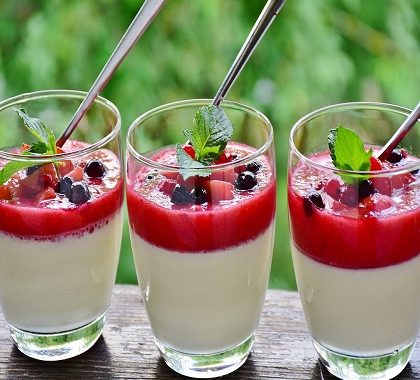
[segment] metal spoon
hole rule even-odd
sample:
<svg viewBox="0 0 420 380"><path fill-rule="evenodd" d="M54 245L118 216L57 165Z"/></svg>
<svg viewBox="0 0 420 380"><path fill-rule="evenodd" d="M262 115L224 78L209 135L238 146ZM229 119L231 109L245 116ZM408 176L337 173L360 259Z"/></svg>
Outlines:
<svg viewBox="0 0 420 380"><path fill-rule="evenodd" d="M388 158L390 154L393 150L405 136L420 118L420 101L414 109L403 123L390 139L381 150L377 158L382 161Z"/></svg>
<svg viewBox="0 0 420 380"><path fill-rule="evenodd" d="M243 45L231 67L214 98L212 104L218 106L222 101L240 73L246 63L268 28L276 17L286 0L268 0L265 6Z"/></svg>
<svg viewBox="0 0 420 380"><path fill-rule="evenodd" d="M90 107L98 95L106 85L115 71L137 41L151 23L163 6L166 0L146 0L128 28L110 57L82 102L65 130L59 138L56 143L58 147L62 146L72 133L78 124Z"/></svg>

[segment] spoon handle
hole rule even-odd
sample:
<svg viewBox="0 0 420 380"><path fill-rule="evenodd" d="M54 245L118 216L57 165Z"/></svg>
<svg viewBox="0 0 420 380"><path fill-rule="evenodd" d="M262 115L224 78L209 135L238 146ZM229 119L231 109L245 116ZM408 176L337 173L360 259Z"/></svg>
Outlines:
<svg viewBox="0 0 420 380"><path fill-rule="evenodd" d="M270 25L284 4L286 0L268 0L263 10L258 18L236 58L214 98L212 104L218 106L221 102L233 84L256 47Z"/></svg>
<svg viewBox="0 0 420 380"><path fill-rule="evenodd" d="M387 143L381 150L377 158L382 161L386 159L392 151L399 143L419 119L420 117L420 101L404 122L394 134Z"/></svg>
<svg viewBox="0 0 420 380"><path fill-rule="evenodd" d="M151 23L163 6L166 0L146 0L128 28L110 57L82 102L65 130L56 142L57 147L61 147L69 137L92 104L98 95L106 85L115 71L137 41Z"/></svg>

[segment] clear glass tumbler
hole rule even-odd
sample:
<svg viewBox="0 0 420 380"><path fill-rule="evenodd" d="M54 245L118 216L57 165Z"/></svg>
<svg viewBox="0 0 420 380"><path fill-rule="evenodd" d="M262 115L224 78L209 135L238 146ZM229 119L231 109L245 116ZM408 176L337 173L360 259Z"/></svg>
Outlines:
<svg viewBox="0 0 420 380"><path fill-rule="evenodd" d="M37 139L25 126L15 109L24 109L30 117L40 119L58 138L86 94L77 91L51 90L20 95L0 103L0 170L0 221L0 305L14 341L20 351L33 358L50 361L69 358L84 352L96 342L102 331L114 284L120 248L122 223L121 210L124 192L121 168L120 130L120 114L112 103L99 97L65 145L52 154L29 153L29 149L40 149L41 144L34 144ZM4 174L7 168L13 169L10 179ZM48 133L41 132L39 126L34 129L45 137ZM47 143L54 142L53 137Z"/></svg>
<svg viewBox="0 0 420 380"><path fill-rule="evenodd" d="M127 138L127 201L131 232L131 239L137 274L145 307L157 346L166 363L176 371L184 375L201 378L217 377L233 371L244 363L251 349L264 301L272 258L275 216L276 182L272 127L267 118L252 108L232 102L223 102L222 106L234 126L233 140L226 146L222 162L207 168L207 176L192 176L185 180L181 173L186 167L178 166L175 143L183 144L186 152L190 148L181 130L191 128L194 116L201 106L210 104L211 100L187 100L161 106L142 115L130 126ZM250 171L256 182L251 188L240 190L236 184L241 173Z"/></svg>
<svg viewBox="0 0 420 380"><path fill-rule="evenodd" d="M331 373L343 379L390 379L402 371L409 360L420 327L420 195L419 124L415 127L385 162L375 159L379 151L411 111L401 107L376 103L348 103L330 106L313 112L299 120L291 130L288 181L288 197L292 254L298 288L308 327L320 359ZM327 138L330 129L335 129L340 124L356 132L362 139L366 149L373 148L369 171L338 170L333 166L328 149Z"/></svg>

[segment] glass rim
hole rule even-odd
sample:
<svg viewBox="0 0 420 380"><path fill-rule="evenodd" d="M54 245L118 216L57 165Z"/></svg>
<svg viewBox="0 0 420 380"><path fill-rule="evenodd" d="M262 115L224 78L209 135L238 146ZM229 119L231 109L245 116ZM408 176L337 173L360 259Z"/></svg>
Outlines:
<svg viewBox="0 0 420 380"><path fill-rule="evenodd" d="M108 134L98 141L86 147L70 152L59 153L50 155L37 154L33 154L26 156L19 154L7 152L0 149L0 159L25 162L28 161L45 162L49 162L53 159L61 160L77 158L93 152L101 148L113 139L120 132L121 126L121 116L117 107L110 100L98 95L93 102L103 106L113 113L116 117L116 122L112 129ZM87 92L76 90L56 89L50 90L43 90L25 93L6 99L0 102L0 112L14 105L18 105L25 102L38 100L59 98L64 99L79 99L81 102L85 97Z"/></svg>
<svg viewBox="0 0 420 380"><path fill-rule="evenodd" d="M373 110L390 112L408 117L411 112L411 110L407 108L389 103L373 102L345 102L330 105L317 109L301 117L292 127L289 137L289 144L291 152L297 156L300 160L309 165L322 170L327 170L339 175L342 174L362 175L379 176L390 173L394 174L410 172L420 168L420 159L408 165L403 166L390 169L386 169L375 171L356 171L341 169L318 163L312 160L300 151L296 146L294 142L294 138L298 130L303 127L306 123L332 111L365 110ZM420 121L416 122L420 124Z"/></svg>
<svg viewBox="0 0 420 380"><path fill-rule="evenodd" d="M126 137L126 149L134 158L143 164L153 168L168 171L178 171L184 167L175 165L162 164L148 158L142 154L138 153L130 143L130 138L136 128L145 121L165 111L179 109L194 106L199 107L211 104L214 99L207 99L201 98L199 99L189 99L181 100L164 104L149 110L138 117L132 122L128 129ZM268 128L268 135L264 144L253 153L237 160L226 163L206 166L206 168L215 171L221 171L230 167L235 167L252 161L267 151L273 143L273 128L271 122L263 113L252 107L235 101L223 100L220 106L227 106L227 108L246 112L252 114L262 121ZM198 172L201 170L190 168L191 172Z"/></svg>

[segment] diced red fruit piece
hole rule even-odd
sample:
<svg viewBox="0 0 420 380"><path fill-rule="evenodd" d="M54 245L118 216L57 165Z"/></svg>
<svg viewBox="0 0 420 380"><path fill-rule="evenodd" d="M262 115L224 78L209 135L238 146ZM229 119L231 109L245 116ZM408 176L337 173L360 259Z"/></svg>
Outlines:
<svg viewBox="0 0 420 380"><path fill-rule="evenodd" d="M214 202L226 200L230 200L234 198L234 186L230 183L224 181L214 180L205 181L201 186L206 190L207 194L207 198L208 198L210 202Z"/></svg>
<svg viewBox="0 0 420 380"><path fill-rule="evenodd" d="M26 151L31 148L31 145L23 143L20 148L20 152L18 153L22 153Z"/></svg>
<svg viewBox="0 0 420 380"><path fill-rule="evenodd" d="M186 145L181 148L185 151L183 152L187 153L192 159L195 159L195 152L194 148L190 145Z"/></svg>
<svg viewBox="0 0 420 380"><path fill-rule="evenodd" d="M359 197L358 196L358 191L357 187L351 185L347 185L342 188L342 192L340 200L342 203L350 207L355 206L358 204Z"/></svg>
<svg viewBox="0 0 420 380"><path fill-rule="evenodd" d="M179 173L175 171L162 171L164 172L160 173L168 179L177 180L177 179L179 175Z"/></svg>
<svg viewBox="0 0 420 380"><path fill-rule="evenodd" d="M180 173L177 177L177 183L184 187L189 191L196 187L201 187L202 182L209 179L207 178L209 177L194 176L188 177L185 181L181 174Z"/></svg>
<svg viewBox="0 0 420 380"><path fill-rule="evenodd" d="M379 177L375 178L371 178L374 188L375 189L381 194L388 196L392 195L392 185L390 179L387 177Z"/></svg>
<svg viewBox="0 0 420 380"><path fill-rule="evenodd" d="M237 159L237 154L233 153L231 153L226 156L227 158L227 162L231 162Z"/></svg>
<svg viewBox="0 0 420 380"><path fill-rule="evenodd" d="M414 181L416 181L415 180L414 176L410 173L403 173L405 174L401 174L393 176L390 178L391 184L394 189L400 189L404 187L406 185Z"/></svg>
<svg viewBox="0 0 420 380"><path fill-rule="evenodd" d="M74 169L74 166L71 160L62 160L64 161L59 161L57 164L57 169L59 173L60 177L63 177L69 173Z"/></svg>
<svg viewBox="0 0 420 380"><path fill-rule="evenodd" d="M0 200L10 200L12 199L12 195L11 191L9 187L5 185L1 185L0 188Z"/></svg>
<svg viewBox="0 0 420 380"><path fill-rule="evenodd" d="M37 202L41 202L47 200L56 198L56 193L54 189L50 187L47 187L40 192L37 197Z"/></svg>
<svg viewBox="0 0 420 380"><path fill-rule="evenodd" d="M240 166L236 166L234 170L235 172L239 174L247 170L246 167L246 165L238 165Z"/></svg>
<svg viewBox="0 0 420 380"><path fill-rule="evenodd" d="M229 161L229 160L224 151L220 154L219 159L215 161L215 163L216 165L221 164L228 163Z"/></svg>
<svg viewBox="0 0 420 380"><path fill-rule="evenodd" d="M18 187L16 190L16 194L18 198L25 198L32 197L38 193L42 190L48 187L55 188L59 182L57 173L54 164L50 163L42 166L38 168L35 172L19 181Z"/></svg>
<svg viewBox="0 0 420 380"><path fill-rule="evenodd" d="M159 190L169 196L172 194L177 183L175 180L173 180L167 179L169 180L165 180L160 187Z"/></svg>
<svg viewBox="0 0 420 380"><path fill-rule="evenodd" d="M83 168L79 166L76 166L73 170L66 174L66 177L72 178L73 182L78 182L83 180L83 176L84 172Z"/></svg>
<svg viewBox="0 0 420 380"><path fill-rule="evenodd" d="M342 184L340 182L337 178L333 178L327 182L324 189L325 189L325 192L331 197L336 200L340 200L341 196L341 188Z"/></svg>
<svg viewBox="0 0 420 380"><path fill-rule="evenodd" d="M231 168L221 171L217 171L213 172L210 176L210 180L218 180L227 182L232 183L234 183L236 176L235 172L233 168Z"/></svg>
<svg viewBox="0 0 420 380"><path fill-rule="evenodd" d="M370 158L370 163L371 167L370 170L373 171L378 171L383 170L383 167L381 161L379 161L376 157L372 156Z"/></svg>
<svg viewBox="0 0 420 380"><path fill-rule="evenodd" d="M371 211L380 212L389 208L394 207L395 203L391 198L385 195L377 193L365 198L363 201L363 205L369 213Z"/></svg>

